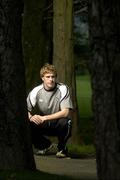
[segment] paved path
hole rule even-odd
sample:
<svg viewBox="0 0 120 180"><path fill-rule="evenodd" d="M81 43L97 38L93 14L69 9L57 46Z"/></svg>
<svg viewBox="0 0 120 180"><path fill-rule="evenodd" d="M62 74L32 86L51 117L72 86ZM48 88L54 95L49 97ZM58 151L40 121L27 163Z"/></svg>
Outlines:
<svg viewBox="0 0 120 180"><path fill-rule="evenodd" d="M36 165L37 169L42 171L45 172L52 174L62 175L66 175L75 179L86 180L97 180L96 171L96 160L93 158L86 159L70 158L59 159L57 158L53 155L48 155L50 156L35 156Z"/></svg>

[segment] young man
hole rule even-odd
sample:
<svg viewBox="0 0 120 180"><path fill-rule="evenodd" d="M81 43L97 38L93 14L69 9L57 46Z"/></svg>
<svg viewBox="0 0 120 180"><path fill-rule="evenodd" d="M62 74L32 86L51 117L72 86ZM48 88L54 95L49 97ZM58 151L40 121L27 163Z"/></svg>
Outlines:
<svg viewBox="0 0 120 180"><path fill-rule="evenodd" d="M67 155L67 149L66 144L68 139L71 135L71 128L72 124L71 123L70 112L73 107L72 102L70 97L69 88L65 84L59 83L56 82L57 74L56 69L53 65L49 64L46 64L41 68L40 72L40 76L42 80L43 83L33 89L29 94L27 98L28 114L31 126L32 138L33 144L36 149L43 150L42 152L45 152L51 145L51 144L50 140L45 137L48 136L57 136L58 138L58 147L57 145L58 151L55 157L66 157ZM37 113L33 112L36 107L38 109Z"/></svg>

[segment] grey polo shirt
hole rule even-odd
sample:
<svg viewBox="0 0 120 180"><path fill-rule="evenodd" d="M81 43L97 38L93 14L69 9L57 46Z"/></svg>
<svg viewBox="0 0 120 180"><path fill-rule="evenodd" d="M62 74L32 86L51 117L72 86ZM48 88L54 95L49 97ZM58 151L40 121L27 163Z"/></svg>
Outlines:
<svg viewBox="0 0 120 180"><path fill-rule="evenodd" d="M73 105L71 100L68 86L67 86L64 84L60 83L56 83L56 85L54 89L49 91L44 88L43 84L40 85L34 88L29 94L27 98L27 103L28 111L32 112L31 111L37 106L38 111L39 109L39 114L42 115L47 115L52 114L59 111L64 109L65 108L73 109Z"/></svg>

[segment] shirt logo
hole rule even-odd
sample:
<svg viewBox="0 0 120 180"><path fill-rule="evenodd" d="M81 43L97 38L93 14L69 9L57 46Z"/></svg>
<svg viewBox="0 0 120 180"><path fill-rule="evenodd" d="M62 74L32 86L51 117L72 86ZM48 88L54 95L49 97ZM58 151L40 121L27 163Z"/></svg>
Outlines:
<svg viewBox="0 0 120 180"><path fill-rule="evenodd" d="M39 99L39 102L43 102L43 99Z"/></svg>

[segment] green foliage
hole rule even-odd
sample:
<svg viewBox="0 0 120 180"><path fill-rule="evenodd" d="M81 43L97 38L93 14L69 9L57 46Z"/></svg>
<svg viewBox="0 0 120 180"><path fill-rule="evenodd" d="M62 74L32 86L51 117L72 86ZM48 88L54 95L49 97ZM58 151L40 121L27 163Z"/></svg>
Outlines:
<svg viewBox="0 0 120 180"><path fill-rule="evenodd" d="M90 50L89 41L88 24L87 22L83 17L79 16L75 16L74 19L74 36L73 40L74 48L74 53L75 63L76 73L79 74L84 74L86 72L87 62L87 61L89 57Z"/></svg>

